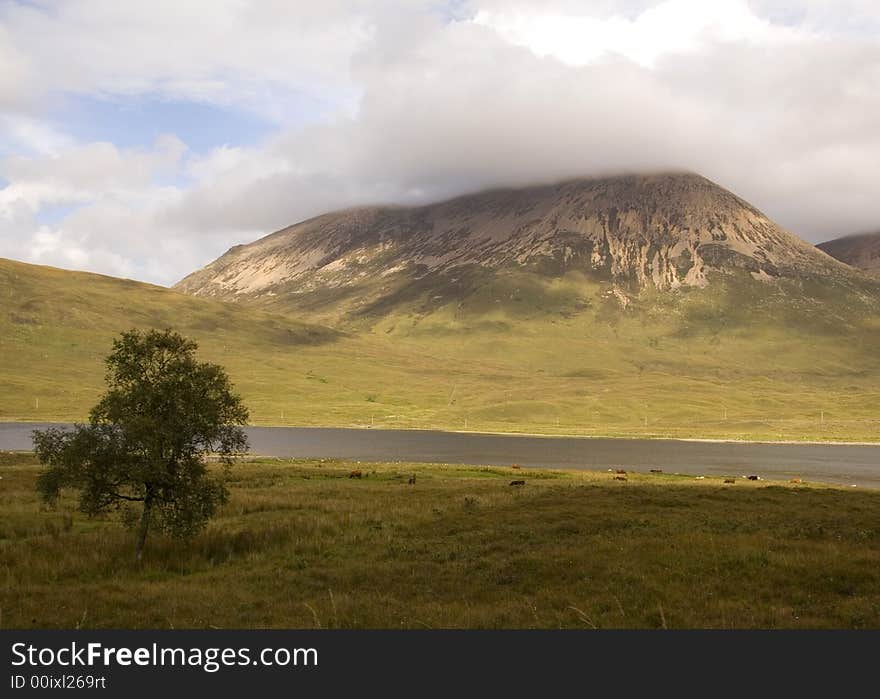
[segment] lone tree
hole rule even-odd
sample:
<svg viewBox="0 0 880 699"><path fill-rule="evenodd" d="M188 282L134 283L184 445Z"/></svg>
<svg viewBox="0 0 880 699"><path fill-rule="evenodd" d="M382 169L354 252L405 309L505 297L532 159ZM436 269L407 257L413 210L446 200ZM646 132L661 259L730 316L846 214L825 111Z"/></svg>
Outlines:
<svg viewBox="0 0 880 699"><path fill-rule="evenodd" d="M249 415L221 366L196 361L197 344L170 330L142 332L132 330L115 339L106 363L108 390L91 411L88 425L75 425L72 430L56 428L33 432L36 455L47 468L38 476L37 487L45 501L53 503L64 488L80 489L79 509L90 516L113 510L124 509L124 521L137 530L136 558L140 562L149 528L153 525L177 537L189 537L199 531L228 496L222 477L237 456L248 450L247 436L239 425L245 424ZM219 477L208 472L204 456L216 452L224 469Z"/></svg>

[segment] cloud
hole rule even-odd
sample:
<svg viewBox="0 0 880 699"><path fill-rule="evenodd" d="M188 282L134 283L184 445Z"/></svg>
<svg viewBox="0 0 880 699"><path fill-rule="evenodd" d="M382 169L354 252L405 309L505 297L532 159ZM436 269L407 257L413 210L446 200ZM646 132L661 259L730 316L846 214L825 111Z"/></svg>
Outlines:
<svg viewBox="0 0 880 699"><path fill-rule="evenodd" d="M157 139L154 148L148 151L137 149L121 150L111 143L99 142L65 148L56 153L49 153L38 156L13 156L0 163L0 175L11 183L0 192L0 211L14 201L24 203L35 211L46 205L66 204L91 201L101 197L134 196L143 189L150 187L157 177L176 172L187 146L174 136L168 135Z"/></svg>
<svg viewBox="0 0 880 699"><path fill-rule="evenodd" d="M0 128L12 135L13 153L0 153L0 254L171 283L228 248L326 210L366 203L422 203L484 187L638 170L683 169L698 171L741 195L794 232L813 241L880 226L876 182L880 181L880 11L874 2L701 2L682 0L581 3L478 0L442 7L432 2L240 3L144 5L79 0L55 5L15 5L0 12L0 52L13 51L21 74L40 77L24 92L15 77L0 83L0 99L19 106ZM55 96L70 92L88 95L157 95L253 110L278 124L275 133L252 147L233 143L197 154L171 135L149 147L128 150L110 142L77 143L46 124L44 113ZM75 210L51 225L40 220L41 210L71 204ZM328 107L315 118L302 119L303 92Z"/></svg>
<svg viewBox="0 0 880 699"><path fill-rule="evenodd" d="M245 2L238 0L157 0L121 3L114 0L68 0L64 2L6 3L0 11L0 22L6 28L5 37L0 33L0 57L4 56L3 47L25 58L33 88L45 93L72 93L116 95L154 93L170 98L241 105L281 119L289 96L297 91L321 93L324 97L337 92L346 100L352 87L348 80L348 58L368 37L367 13L357 10L359 4L330 0L319 3L293 3L276 0ZM22 85L24 75L15 81Z"/></svg>
<svg viewBox="0 0 880 699"><path fill-rule="evenodd" d="M4 112L17 110L30 101L33 76L26 58L14 45L9 31L0 25L0 69L0 107Z"/></svg>
<svg viewBox="0 0 880 699"><path fill-rule="evenodd" d="M0 162L0 176L9 183L0 190L0 255L35 263L89 270L169 284L177 280L183 270L192 268L204 262L193 230L171 225L160 220L162 213L182 197L182 188L166 182L181 175L186 146L173 136L162 136L148 149L119 149L109 142L69 146L54 152L31 156L14 156ZM61 220L51 225L40 221L40 214L59 207L66 212ZM200 237L210 245L215 243L210 233ZM231 242L221 235L222 245Z"/></svg>
<svg viewBox="0 0 880 699"><path fill-rule="evenodd" d="M799 34L785 27L777 26L753 13L744 1L738 0L720 0L710 3L699 0L672 0L646 9L636 16L614 15L607 17L589 16L519 7L479 11L471 21L492 28L513 44L527 47L539 56L553 56L570 65L584 65L595 61L608 54L618 54L643 66L651 66L662 56L671 53L695 53L713 43L739 41L761 42L766 44L799 40Z"/></svg>
<svg viewBox="0 0 880 699"><path fill-rule="evenodd" d="M789 26L774 28L736 1L719 17L740 16L739 28L705 32L717 20L703 12L690 29L701 41L684 40L650 52L651 60L635 61L611 49L576 62L566 58L565 37L552 43L563 56L546 56L544 50L513 41L478 12L475 21L448 22L421 20L418 32L404 32L395 18L376 25L373 43L356 56L355 77L364 90L357 117L284 134L259 151L243 154L256 176L228 175L186 194L171 216L203 226L242 225L246 220L259 221L266 231L334 207L371 202L417 203L493 185L532 183L570 176L671 168L697 170L751 200L793 231L814 241L861 228L880 227L880 204L875 202L874 185L880 174L880 133L873 127L880 112L880 46L857 38L828 37ZM691 4L674 1L626 20L638 35L649 27L652 33ZM615 24L624 20L612 15L595 22ZM260 158L273 161L261 170ZM632 43L624 36L623 50Z"/></svg>

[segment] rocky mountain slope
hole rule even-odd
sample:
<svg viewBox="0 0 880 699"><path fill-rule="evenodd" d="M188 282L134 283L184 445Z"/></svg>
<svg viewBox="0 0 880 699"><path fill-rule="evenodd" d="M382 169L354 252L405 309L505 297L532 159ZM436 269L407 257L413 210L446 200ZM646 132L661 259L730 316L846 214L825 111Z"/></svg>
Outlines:
<svg viewBox="0 0 880 699"><path fill-rule="evenodd" d="M833 257L845 263L874 276L880 277L880 232L870 234L852 235L821 243L817 247Z"/></svg>
<svg viewBox="0 0 880 699"><path fill-rule="evenodd" d="M594 280L608 283L620 298L648 288L666 290L707 287L716 273L747 275L757 281L812 277L847 279L851 270L780 227L751 205L711 181L695 174L663 174L574 180L551 185L488 191L422 207L367 207L325 214L279 231L250 244L236 246L214 262L183 279L176 288L192 295L279 304L310 312L333 307L348 314L385 312L416 296L441 303L466 296L488 273L533 272L545 278L580 272Z"/></svg>

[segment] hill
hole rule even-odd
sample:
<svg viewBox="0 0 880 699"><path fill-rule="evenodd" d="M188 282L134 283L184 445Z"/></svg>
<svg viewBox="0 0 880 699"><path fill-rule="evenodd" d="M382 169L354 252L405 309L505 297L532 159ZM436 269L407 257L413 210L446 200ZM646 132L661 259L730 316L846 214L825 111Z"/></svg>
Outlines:
<svg viewBox="0 0 880 699"><path fill-rule="evenodd" d="M880 277L880 232L877 233L847 236L819 244L817 247L833 257L845 263L874 276Z"/></svg>
<svg viewBox="0 0 880 699"><path fill-rule="evenodd" d="M365 388L355 380L349 389L332 386L332 400L322 395L320 375L339 372L359 359L374 357L377 352L394 359L394 350L320 326L298 322L290 318L211 300L193 298L162 287L89 273L74 272L0 259L0 420L83 420L103 389L103 357L109 352L112 338L128 328L172 328L200 342L199 356L224 365L250 408L254 423L283 422L285 406L306 413L311 401L331 403L343 420L348 418L346 404L355 403L361 416ZM401 380L394 369L377 373L390 381ZM405 358L397 363L406 368Z"/></svg>

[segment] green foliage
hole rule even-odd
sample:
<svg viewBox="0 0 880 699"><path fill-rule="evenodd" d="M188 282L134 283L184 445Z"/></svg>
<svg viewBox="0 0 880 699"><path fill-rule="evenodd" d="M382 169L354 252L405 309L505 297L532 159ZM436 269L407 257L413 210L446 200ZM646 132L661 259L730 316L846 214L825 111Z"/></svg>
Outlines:
<svg viewBox="0 0 880 699"><path fill-rule="evenodd" d="M92 516L141 503L137 552L140 557L149 526L155 524L175 537L189 537L201 530L228 494L221 478L207 474L205 455L215 452L225 469L248 447L246 435L240 426L246 423L249 413L233 390L225 371L220 366L196 361L197 344L170 330L141 332L133 329L114 340L112 351L106 359L108 390L91 411L88 425L76 425L71 431L55 428L34 432L34 447L39 460L48 467L38 477L37 488L46 502L55 502L65 487L80 490L80 510ZM134 526L136 519L129 509L125 520Z"/></svg>

